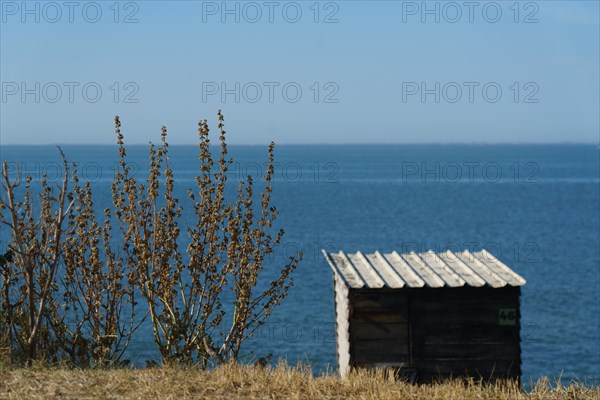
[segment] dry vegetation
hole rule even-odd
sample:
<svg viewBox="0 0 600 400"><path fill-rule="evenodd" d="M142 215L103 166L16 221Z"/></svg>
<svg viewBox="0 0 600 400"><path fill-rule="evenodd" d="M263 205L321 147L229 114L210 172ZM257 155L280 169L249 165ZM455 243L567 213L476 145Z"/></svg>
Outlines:
<svg viewBox="0 0 600 400"><path fill-rule="evenodd" d="M301 253L292 256L265 276L265 260L283 238L283 229L276 231L274 222L279 212L271 200L274 165L274 142L268 148L267 171L258 192L251 176L237 182L228 180L227 173L233 160L228 156L223 115L218 111L218 147L212 152L207 120L198 122L198 152L196 188L188 188L186 200L177 198L165 126L161 127L161 145L149 145L149 170L146 180L135 175L128 162L119 117L115 117L115 134L117 138L119 161L111 188L113 206L102 208L95 204L90 182L80 182L76 163L68 163L63 153L63 184L53 185L45 176L38 182L31 177L10 176L6 161L0 174L0 224L6 225L7 252L0 255L0 359L8 359L12 365L66 362L75 367L117 366L129 364L122 357L143 321L151 325L155 344L164 363L207 366L238 359L244 341L263 325L274 309L285 297L293 282L292 274L301 258ZM184 205L194 212L186 218L182 214Z"/></svg>
<svg viewBox="0 0 600 400"><path fill-rule="evenodd" d="M335 399L524 399L600 399L600 388L574 384L567 387L553 385L547 380L538 381L529 392L520 391L516 384L502 383L483 385L473 381L457 381L427 385L413 385L389 379L384 372L375 373L362 371L351 374L346 380L333 375L314 377L308 368L291 368L281 364L275 368L261 368L228 364L211 371L193 368L115 369L13 368L0 368L0 399L39 399L43 398L84 399L143 399L158 398L163 399L210 398L279 399L283 398L302 399L328 398Z"/></svg>

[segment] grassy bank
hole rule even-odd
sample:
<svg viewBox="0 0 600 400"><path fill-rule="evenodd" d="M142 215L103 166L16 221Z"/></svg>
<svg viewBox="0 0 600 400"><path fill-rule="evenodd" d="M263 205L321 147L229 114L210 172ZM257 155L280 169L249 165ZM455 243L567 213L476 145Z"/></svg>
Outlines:
<svg viewBox="0 0 600 400"><path fill-rule="evenodd" d="M266 369L229 365L211 372L173 368L106 370L73 370L58 368L38 368L26 369L0 368L0 399L40 399L44 398L81 399L139 399L224 398L274 399L283 398L306 399L318 398L345 399L487 399L600 399L600 387L591 388L576 384L554 388L547 380L539 381L529 393L522 392L513 384L482 385L474 382L465 383L457 381L431 385L411 385L389 379L382 373L357 372L344 381L336 376L313 377L309 370L282 366L272 369Z"/></svg>

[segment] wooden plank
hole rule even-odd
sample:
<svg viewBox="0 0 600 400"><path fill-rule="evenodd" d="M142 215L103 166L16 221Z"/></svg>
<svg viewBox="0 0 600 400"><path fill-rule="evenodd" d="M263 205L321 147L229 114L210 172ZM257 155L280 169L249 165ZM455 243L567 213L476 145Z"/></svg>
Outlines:
<svg viewBox="0 0 600 400"><path fill-rule="evenodd" d="M440 254L440 257L444 263L445 262L447 266L453 270L464 279L466 283L470 286L476 287L480 287L485 286L486 282L469 268L464 262L453 253L449 249L444 253Z"/></svg>
<svg viewBox="0 0 600 400"><path fill-rule="evenodd" d="M384 339L397 340L408 343L408 323L359 323L353 322L351 325L351 335L354 341L355 340Z"/></svg>
<svg viewBox="0 0 600 400"><path fill-rule="evenodd" d="M346 255L347 259L352 263L355 269L360 275L365 284L366 287L374 289L384 287L385 283L373 268L366 258L362 253L358 252L354 254L350 253Z"/></svg>
<svg viewBox="0 0 600 400"><path fill-rule="evenodd" d="M374 267L383 279L387 287L396 289L404 287L404 282L395 270L394 270L380 253L376 251L374 254L367 254L366 256L368 260Z"/></svg>
<svg viewBox="0 0 600 400"><path fill-rule="evenodd" d="M519 303L513 300L482 301L479 303L474 298L473 301L454 299L445 299L442 297L434 298L416 302L412 296L411 303L411 309L418 311L443 311L460 313L465 312L475 313L480 312L492 313L495 312L497 313L499 309L506 308L518 308ZM440 303L440 301L446 301L446 303Z"/></svg>
<svg viewBox="0 0 600 400"><path fill-rule="evenodd" d="M494 288L487 286L479 288L466 286L461 288L450 288L446 287L433 289L429 288L425 288L418 290L414 290L408 291L412 302L435 302L439 303L446 302L451 302L457 304L478 304L483 303L490 304L494 303L498 304L507 303L518 303L520 295L520 287L507 286L500 288Z"/></svg>
<svg viewBox="0 0 600 400"><path fill-rule="evenodd" d="M411 307L410 313L412 322L416 325L413 329L420 329L420 326L435 327L442 327L446 324L470 324L493 325L500 326L499 308L491 309L487 312L483 312L477 308L466 308L460 311L454 310L447 310L436 308L432 304L431 308L423 308L425 307L415 308ZM518 316L514 326L519 326Z"/></svg>
<svg viewBox="0 0 600 400"><path fill-rule="evenodd" d="M336 273L341 277L348 287L353 288L360 288L364 287L364 283L360 276L354 269L349 261L348 261L343 252L340 251L338 254L328 253L324 250L322 250L323 254L324 254L326 259L333 270Z"/></svg>
<svg viewBox="0 0 600 400"><path fill-rule="evenodd" d="M416 253L410 252L412 253L400 255L412 269L418 273L420 277L424 280L428 287L436 288L440 288L445 286L445 282L429 267L420 259Z"/></svg>
<svg viewBox="0 0 600 400"><path fill-rule="evenodd" d="M425 286L425 282L420 277L405 261L398 253L394 251L394 252L389 254L385 254L384 257L391 267L393 268L409 287L417 288Z"/></svg>
<svg viewBox="0 0 600 400"><path fill-rule="evenodd" d="M411 296L411 303L416 302L415 307L423 306L427 307L450 308L468 307L471 306L475 307L480 305L483 307L502 306L518 306L519 303L516 298L509 298L505 296L498 296L490 298L483 296L474 296L470 299L466 298L445 296L437 296L433 295L431 296ZM441 300L449 303L447 304L440 304Z"/></svg>
<svg viewBox="0 0 600 400"><path fill-rule="evenodd" d="M468 313L467 309L466 312L457 313L431 312L427 316L425 312L417 317L413 312L410 313L412 322L416 325L418 325L413 328L415 331L421 329L421 326L428 329L437 327L440 328L445 324L476 324L501 326L498 311L494 313ZM519 321L517 320L514 325L509 326L519 326Z"/></svg>
<svg viewBox="0 0 600 400"><path fill-rule="evenodd" d="M466 359L471 358L501 360L512 360L520 357L520 347L514 343L484 344L485 343L465 344L422 344L413 343L412 350L413 358L417 359L442 358L462 358Z"/></svg>
<svg viewBox="0 0 600 400"><path fill-rule="evenodd" d="M354 340L351 345L352 351L352 362L365 363L376 362L380 363L391 362L401 362L407 360L409 355L409 347L407 341L393 340Z"/></svg>
<svg viewBox="0 0 600 400"><path fill-rule="evenodd" d="M353 355L351 363L352 366L365 366L375 364L389 363L398 364L404 363L405 364L409 362L409 355L405 353L386 352L382 353L375 353L377 352L359 350L356 354Z"/></svg>
<svg viewBox="0 0 600 400"><path fill-rule="evenodd" d="M409 350L409 344L407 338L386 338L378 339L372 338L368 339L358 338L353 338L351 341L351 345L354 350L359 349L376 352L391 352L395 353L408 354Z"/></svg>
<svg viewBox="0 0 600 400"><path fill-rule="evenodd" d="M352 323L394 323L407 322L408 314L408 292L395 290L376 290L352 290L350 297L350 301L352 305L351 320Z"/></svg>
<svg viewBox="0 0 600 400"><path fill-rule="evenodd" d="M480 358L430 358L426 359L421 359L413 360L414 367L424 370L429 369L437 369L445 372L470 370L474 370L478 369L483 370L491 370L495 368L500 371L502 370L507 371L514 368L520 368L521 359L519 358L500 360Z"/></svg>
<svg viewBox="0 0 600 400"><path fill-rule="evenodd" d="M406 309L408 302L408 296L406 292L393 290L392 291L372 290L363 290L353 290L350 294L350 300L354 309L367 308L377 308L379 307L383 309Z"/></svg>
<svg viewBox="0 0 600 400"><path fill-rule="evenodd" d="M518 329L513 326L500 326L496 323L483 325L479 323L473 323L461 324L453 323L440 326L421 324L419 326L413 325L413 343L434 344L441 344L445 343L449 344L506 343L511 343L518 342L520 334Z"/></svg>
<svg viewBox="0 0 600 400"><path fill-rule="evenodd" d="M508 282L509 285L516 286L521 286L525 284L526 280L511 269L486 250L484 249L479 252L473 253L473 254L479 261L483 263L491 270L503 279Z"/></svg>
<svg viewBox="0 0 600 400"><path fill-rule="evenodd" d="M485 280L487 284L494 288L498 288L506 286L507 282L503 280L497 275L484 265L476 262L476 258L466 249L463 253L455 253L466 265L476 273L483 279Z"/></svg>
<svg viewBox="0 0 600 400"><path fill-rule="evenodd" d="M406 309L398 308L370 307L366 307L364 308L354 308L351 317L351 323L401 323L408 322Z"/></svg>
<svg viewBox="0 0 600 400"><path fill-rule="evenodd" d="M447 286L452 287L460 287L464 286L466 282L443 262L438 254L434 253L434 252L430 250L425 253L416 254L417 257L430 268L440 277L444 280Z"/></svg>

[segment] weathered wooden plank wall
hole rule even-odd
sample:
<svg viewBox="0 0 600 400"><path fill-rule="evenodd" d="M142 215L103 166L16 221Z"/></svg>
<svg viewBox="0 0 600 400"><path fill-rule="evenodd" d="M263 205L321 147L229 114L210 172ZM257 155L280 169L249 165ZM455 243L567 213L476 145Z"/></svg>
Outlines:
<svg viewBox="0 0 600 400"><path fill-rule="evenodd" d="M438 378L466 375L484 379L500 377L519 378L521 373L520 340L520 318L519 307L520 287L506 287L500 288L481 287L394 289L355 289L349 291L349 324L350 364L354 366L374 366L382 364L405 364L417 369L419 381L428 381Z"/></svg>
<svg viewBox="0 0 600 400"><path fill-rule="evenodd" d="M418 371L419 380L427 381L440 377L468 375L484 379L502 377L519 378L521 372L519 307L520 287L491 288L487 287L477 288L466 287L462 288L444 288L436 290L413 290L409 296L412 340L411 347L413 365Z"/></svg>
<svg viewBox="0 0 600 400"><path fill-rule="evenodd" d="M349 299L351 304L350 321L350 353L353 366L366 366L374 364L394 363L398 364L404 362L408 363L410 349L408 315L408 292L404 290L351 290Z"/></svg>

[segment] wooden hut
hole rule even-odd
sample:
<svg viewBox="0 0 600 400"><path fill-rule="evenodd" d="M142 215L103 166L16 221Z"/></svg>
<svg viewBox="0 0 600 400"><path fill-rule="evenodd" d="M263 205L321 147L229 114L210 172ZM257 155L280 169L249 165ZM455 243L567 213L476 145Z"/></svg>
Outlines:
<svg viewBox="0 0 600 400"><path fill-rule="evenodd" d="M323 252L334 273L334 285L337 339L337 355L339 370L343 377L351 367L380 368L393 368L401 375L420 382L430 382L439 378L466 376L485 379L508 378L520 380L521 371L520 342L520 312L519 308L520 288L526 281L487 251L474 252L435 252L400 254L393 252L388 254L338 253Z"/></svg>

